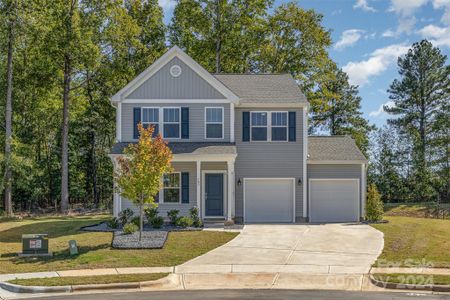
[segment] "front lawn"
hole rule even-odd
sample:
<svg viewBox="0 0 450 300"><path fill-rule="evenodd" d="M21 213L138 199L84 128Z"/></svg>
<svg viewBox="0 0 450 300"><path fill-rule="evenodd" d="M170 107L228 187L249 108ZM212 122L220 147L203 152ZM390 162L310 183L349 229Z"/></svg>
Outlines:
<svg viewBox="0 0 450 300"><path fill-rule="evenodd" d="M450 275L439 275L417 274L396 274L398 273L390 274L379 274L377 273L372 276L377 280L385 282L404 284L428 285L432 284L437 285L450 285Z"/></svg>
<svg viewBox="0 0 450 300"><path fill-rule="evenodd" d="M79 231L80 227L97 223L109 217L104 215L100 216L63 217L54 217L38 218L0 222L0 273L13 273L93 268L122 267L153 267L178 265L220 246L234 238L238 233L224 232L199 231L189 232L174 232L170 233L163 249L140 250L120 250L111 248L112 233ZM54 255L50 258L18 258L17 253L21 252L21 235L25 233L48 233L50 239L49 246ZM76 239L79 249L79 255L71 257L68 248L68 240Z"/></svg>
<svg viewBox="0 0 450 300"><path fill-rule="evenodd" d="M385 245L382 253L375 264L376 267L421 267L450 268L450 220L445 220L421 218L385 216L389 223L381 224L373 224L372 226L384 233L384 239Z"/></svg>
<svg viewBox="0 0 450 300"><path fill-rule="evenodd" d="M386 216L402 216L406 217L429 218L436 218L436 207L433 203L429 202L425 202L421 203L420 202L416 203L384 203L385 213ZM439 213L439 218L442 218L442 213L444 213L444 218L450 219L450 203L441 204L441 210Z"/></svg>
<svg viewBox="0 0 450 300"><path fill-rule="evenodd" d="M132 282L151 281L159 279L164 277L168 275L167 273L147 273L145 274L131 274L109 275L94 276L72 277L61 277L43 278L21 279L16 279L8 281L9 283L21 285L26 286L58 286L73 285L96 284L124 283Z"/></svg>

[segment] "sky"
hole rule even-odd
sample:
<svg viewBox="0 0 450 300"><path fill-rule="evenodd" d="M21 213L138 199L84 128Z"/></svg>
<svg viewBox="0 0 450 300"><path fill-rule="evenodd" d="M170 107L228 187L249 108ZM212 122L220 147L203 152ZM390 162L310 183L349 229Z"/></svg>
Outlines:
<svg viewBox="0 0 450 300"><path fill-rule="evenodd" d="M324 15L323 25L332 32L333 45L329 50L330 56L349 76L351 84L358 85L360 94L362 98L362 110L365 117L373 124L381 127L389 116L383 111L383 105L391 105L387 91L392 81L398 77L397 60L398 56L405 54L412 44L425 38L429 40L446 55L450 55L450 0L297 0L298 4L305 9L313 9ZM165 12L165 20L167 24L170 20L175 4L175 0L158 0ZM275 7L285 3L290 0L275 0Z"/></svg>

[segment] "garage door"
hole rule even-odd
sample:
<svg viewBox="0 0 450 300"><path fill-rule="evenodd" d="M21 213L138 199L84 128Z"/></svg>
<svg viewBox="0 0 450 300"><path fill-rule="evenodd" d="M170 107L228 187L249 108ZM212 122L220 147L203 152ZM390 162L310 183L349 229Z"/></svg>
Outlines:
<svg viewBox="0 0 450 300"><path fill-rule="evenodd" d="M359 181L355 179L335 180L329 180L311 179L309 189L310 187L311 222L349 222L358 221L359 217Z"/></svg>
<svg viewBox="0 0 450 300"><path fill-rule="evenodd" d="M293 222L294 190L294 179L267 179L244 179L244 221L248 223L257 222Z"/></svg>

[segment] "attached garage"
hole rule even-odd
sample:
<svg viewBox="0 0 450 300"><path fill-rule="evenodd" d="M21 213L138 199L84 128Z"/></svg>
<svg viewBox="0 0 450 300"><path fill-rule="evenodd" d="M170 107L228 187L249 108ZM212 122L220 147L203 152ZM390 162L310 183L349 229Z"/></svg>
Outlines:
<svg viewBox="0 0 450 300"><path fill-rule="evenodd" d="M360 184L359 179L309 179L309 193L311 208L310 212L311 222L352 222L359 221L360 201Z"/></svg>
<svg viewBox="0 0 450 300"><path fill-rule="evenodd" d="M281 222L294 222L295 202L295 178L244 178L244 222L249 223L253 223L270 222L274 223Z"/></svg>

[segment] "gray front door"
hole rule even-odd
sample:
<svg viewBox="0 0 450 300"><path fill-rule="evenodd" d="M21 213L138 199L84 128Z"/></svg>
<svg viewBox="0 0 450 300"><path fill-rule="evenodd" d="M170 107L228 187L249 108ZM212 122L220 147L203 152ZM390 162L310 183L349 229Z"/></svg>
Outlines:
<svg viewBox="0 0 450 300"><path fill-rule="evenodd" d="M207 173L205 176L205 216L223 216L223 199L224 189L223 183L224 181L223 174L219 174Z"/></svg>

